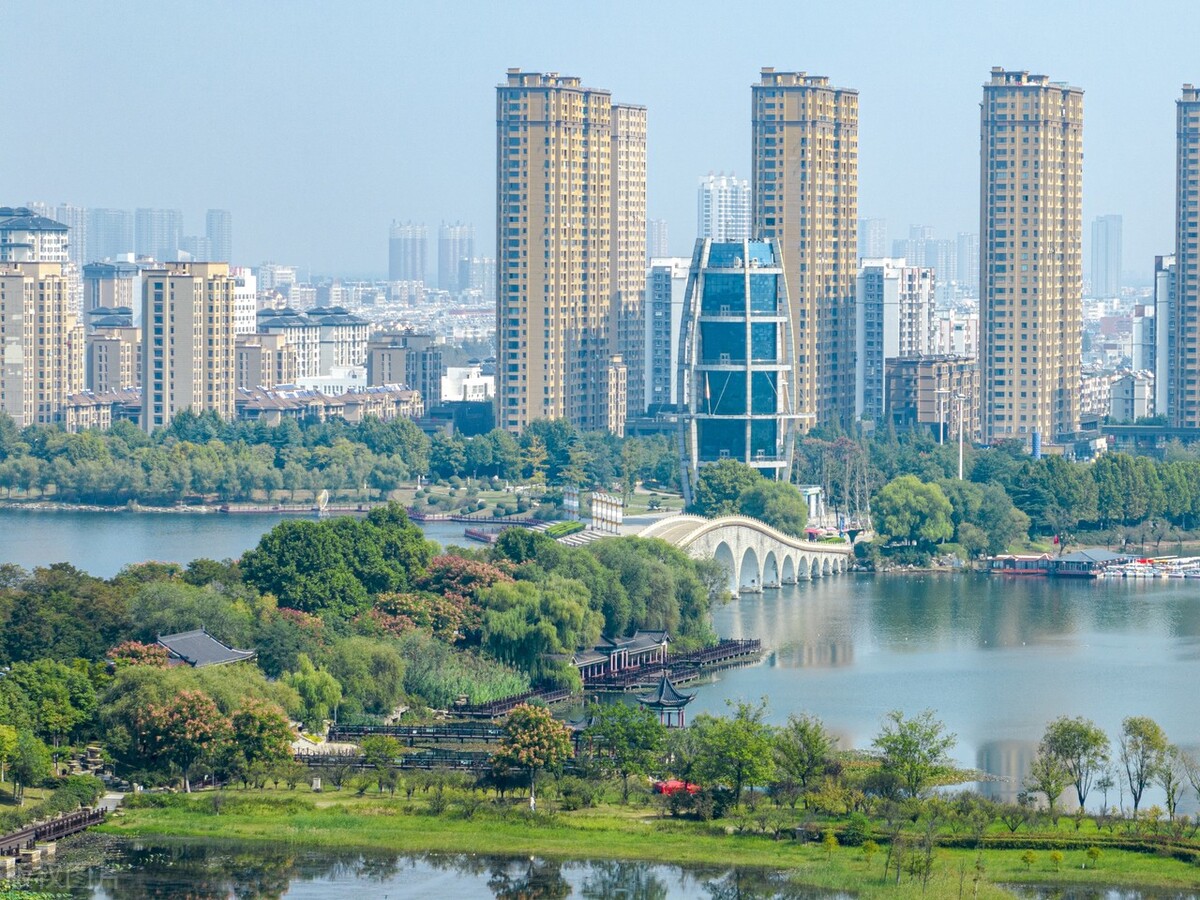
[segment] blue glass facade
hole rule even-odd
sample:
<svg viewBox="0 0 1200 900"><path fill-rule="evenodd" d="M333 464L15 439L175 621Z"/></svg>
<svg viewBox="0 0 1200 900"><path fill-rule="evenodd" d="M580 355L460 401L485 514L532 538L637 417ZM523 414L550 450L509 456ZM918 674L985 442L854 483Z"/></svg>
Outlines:
<svg viewBox="0 0 1200 900"><path fill-rule="evenodd" d="M685 490L689 500L700 466L728 458L739 459L771 477L789 476L795 423L791 356L792 340L788 301L781 257L773 243L766 241L720 242L705 239L697 241L688 282L680 344L680 428Z"/></svg>

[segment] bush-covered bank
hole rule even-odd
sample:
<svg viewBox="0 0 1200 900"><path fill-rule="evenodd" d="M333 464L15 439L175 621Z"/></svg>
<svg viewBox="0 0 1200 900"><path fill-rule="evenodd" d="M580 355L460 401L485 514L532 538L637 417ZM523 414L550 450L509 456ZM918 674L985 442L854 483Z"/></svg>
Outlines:
<svg viewBox="0 0 1200 900"><path fill-rule="evenodd" d="M461 702L480 704L527 692L536 683L578 686L578 672L564 661L573 651L595 645L601 635L624 636L639 628L670 631L681 648L710 642L709 607L726 595L720 571L661 542L618 537L594 547L568 548L542 535L511 530L491 549L438 554L396 503L373 509L366 517L282 522L239 561L196 559L186 567L152 562L127 567L110 580L94 578L64 563L30 572L0 564L0 664L11 668L0 680L0 763L33 787L86 743L102 743L118 775L149 785L220 778L258 782L290 760L284 738L289 717L320 733L333 717L344 723L377 722L403 713L412 722ZM208 668L170 667L157 636L203 628L230 647L255 649L254 662Z"/></svg>

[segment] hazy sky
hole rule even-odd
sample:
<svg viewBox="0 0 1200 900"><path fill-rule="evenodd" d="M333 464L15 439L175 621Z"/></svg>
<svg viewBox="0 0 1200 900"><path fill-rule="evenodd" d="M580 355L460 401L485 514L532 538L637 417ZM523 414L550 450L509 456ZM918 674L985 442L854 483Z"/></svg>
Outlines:
<svg viewBox="0 0 1200 900"><path fill-rule="evenodd" d="M688 253L695 233L695 178L713 169L748 175L750 87L762 65L823 75L860 91L860 215L887 218L890 238L904 236L910 222L934 225L940 237L978 228L978 105L991 65L1032 70L1085 88L1085 244L1095 214L1123 213L1125 270L1144 272L1173 244L1174 102L1184 81L1200 82L1200 22L1194 3L1027 0L979 3L836 0L775 3L545 2L162 2L0 0L7 124L0 145L0 206L34 200L90 206L183 208L186 233L202 233L206 207L233 210L235 262L286 261L317 272L371 275L385 273L387 228L392 220L473 222L483 251L494 245L494 89L510 66L572 74L649 109L649 216L669 221L673 252Z"/></svg>

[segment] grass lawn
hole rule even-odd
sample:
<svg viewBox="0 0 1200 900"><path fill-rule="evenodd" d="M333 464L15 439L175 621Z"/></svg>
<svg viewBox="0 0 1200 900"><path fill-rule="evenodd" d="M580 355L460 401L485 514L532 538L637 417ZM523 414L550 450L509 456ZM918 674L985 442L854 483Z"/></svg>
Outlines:
<svg viewBox="0 0 1200 900"><path fill-rule="evenodd" d="M894 866L884 884L885 847L868 860L859 848L804 844L754 833L736 834L730 821L708 823L660 817L654 807L607 805L597 808L530 817L521 801L503 805L467 801L462 793L454 793L442 814L430 813L428 795L387 797L372 792L360 797L350 791L322 793L270 791L226 791L218 802L211 792L174 800L169 807L135 807L124 810L103 828L111 833L293 843L315 847L371 849L398 852L436 851L539 856L568 859L609 858L700 865L763 867L789 871L799 884L850 889L863 897L956 897L974 895L977 872L979 898L1011 896L996 885L1019 882L1192 888L1200 882L1200 870L1176 859L1106 848L1094 869L1082 849L1065 851L1061 865L1056 867L1048 851L1037 851L1031 864L1022 860L1022 850L937 850L932 875L926 888L905 873L897 886Z"/></svg>

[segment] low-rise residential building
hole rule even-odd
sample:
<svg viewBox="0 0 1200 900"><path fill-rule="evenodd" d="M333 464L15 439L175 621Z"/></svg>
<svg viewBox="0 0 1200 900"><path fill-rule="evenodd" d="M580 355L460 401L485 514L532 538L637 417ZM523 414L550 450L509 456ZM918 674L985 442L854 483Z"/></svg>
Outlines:
<svg viewBox="0 0 1200 900"><path fill-rule="evenodd" d="M314 391L296 388L275 390L253 389L239 389L235 402L239 418L263 422L268 425L277 425L286 419L325 421L332 418L341 418L350 423L360 422L369 416L385 420L400 418L419 418L424 412L424 405L418 391L393 387L369 387L359 391L333 396Z"/></svg>
<svg viewBox="0 0 1200 900"><path fill-rule="evenodd" d="M888 421L898 429L921 428L930 431L936 436L941 428L946 440L957 440L961 418L964 440L975 444L980 439L980 377L977 360L971 357L949 356L928 356L916 358L903 358L889 361L887 373L887 399Z"/></svg>

